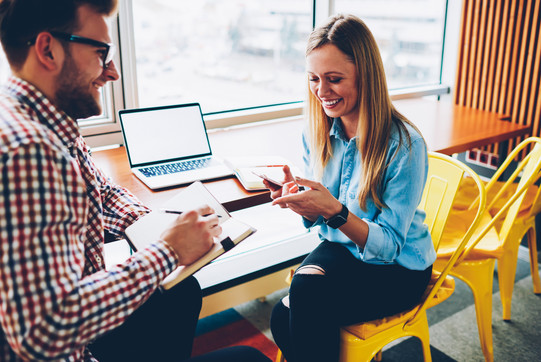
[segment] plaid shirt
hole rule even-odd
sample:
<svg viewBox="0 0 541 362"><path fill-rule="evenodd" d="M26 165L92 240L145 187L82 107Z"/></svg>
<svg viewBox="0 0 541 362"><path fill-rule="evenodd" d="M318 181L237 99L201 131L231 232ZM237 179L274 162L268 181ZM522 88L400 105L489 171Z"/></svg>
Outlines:
<svg viewBox="0 0 541 362"><path fill-rule="evenodd" d="M145 250L135 254L124 263L106 271L103 257L104 229L120 237L125 228L139 217L149 211L127 190L114 184L95 166L75 121L59 110L37 89L23 80L12 77L0 96L0 361L51 359L72 360L94 360L85 346L95 338L118 326L155 291L162 279L176 267L178 261L173 250L162 241L158 241Z"/></svg>

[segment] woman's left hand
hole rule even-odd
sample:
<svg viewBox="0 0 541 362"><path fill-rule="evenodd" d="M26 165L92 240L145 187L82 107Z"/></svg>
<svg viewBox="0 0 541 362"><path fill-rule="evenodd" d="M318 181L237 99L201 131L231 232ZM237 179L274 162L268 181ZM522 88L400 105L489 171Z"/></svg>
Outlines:
<svg viewBox="0 0 541 362"><path fill-rule="evenodd" d="M278 205L289 208L296 213L310 220L315 221L319 215L328 218L340 212L342 208L341 204L321 183L314 181L297 177L296 182L289 182L284 185L283 190L292 190L292 192L282 192L282 196L273 200L272 205ZM297 185L308 187L307 191L297 191Z"/></svg>

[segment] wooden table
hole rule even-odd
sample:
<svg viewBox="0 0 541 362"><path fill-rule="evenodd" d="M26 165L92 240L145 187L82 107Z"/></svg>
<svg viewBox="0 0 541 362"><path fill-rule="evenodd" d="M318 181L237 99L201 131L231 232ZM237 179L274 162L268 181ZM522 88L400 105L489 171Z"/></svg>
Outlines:
<svg viewBox="0 0 541 362"><path fill-rule="evenodd" d="M259 230L254 237L265 238L265 245L252 248L249 244L241 245L216 262L196 274L203 288L204 299L201 317L212 314L239 304L271 293L286 286L284 279L285 271L298 264L319 241L315 232L307 234L299 224L299 229L292 228L286 240L274 240L277 228L283 229L284 225L279 219L275 224L264 222L258 226ZM429 150L452 154L527 134L531 128L506 121L508 117L438 102L415 99L395 102L396 107L420 129L427 142ZM221 157L249 155L278 155L287 158L302 169L302 150L301 137L304 121L300 118L235 127L208 132L213 153ZM124 147L94 152L95 161L115 182L128 188L148 206L156 208L178 192L179 188L155 192L149 189L131 173ZM264 208L270 199L268 192L247 192L235 178L231 177L204 183L229 211L236 211L259 205ZM246 210L252 214L256 211Z"/></svg>
<svg viewBox="0 0 541 362"><path fill-rule="evenodd" d="M530 126L521 125L510 122L510 117L506 115L478 110L472 108L454 105L449 103L418 99L408 99L394 102L396 108L415 124L421 131L427 143L429 150L447 154L461 153L473 148L477 148L522 136L530 133Z"/></svg>

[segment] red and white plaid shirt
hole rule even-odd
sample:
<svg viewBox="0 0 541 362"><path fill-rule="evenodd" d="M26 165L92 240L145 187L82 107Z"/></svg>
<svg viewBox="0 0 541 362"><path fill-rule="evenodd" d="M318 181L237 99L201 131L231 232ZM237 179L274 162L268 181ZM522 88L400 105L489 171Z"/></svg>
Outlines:
<svg viewBox="0 0 541 362"><path fill-rule="evenodd" d="M106 271L103 252L104 230L118 236L139 217L149 211L127 190L114 184L95 166L75 121L59 110L38 90L28 82L12 77L0 96L0 361L51 359L74 360L94 360L85 346L94 339L119 325L156 290L162 279L176 267L178 260L173 250L163 242L158 241L145 250L135 254L124 263Z"/></svg>

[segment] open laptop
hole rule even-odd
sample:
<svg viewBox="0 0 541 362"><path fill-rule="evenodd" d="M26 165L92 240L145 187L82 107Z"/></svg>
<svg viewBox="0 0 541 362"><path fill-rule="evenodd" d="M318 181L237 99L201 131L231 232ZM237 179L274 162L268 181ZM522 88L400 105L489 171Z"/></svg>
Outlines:
<svg viewBox="0 0 541 362"><path fill-rule="evenodd" d="M219 159L213 156L199 103L192 103L169 106L120 110L119 115L125 145L131 169L134 174L150 188L154 190L173 186L191 183L197 180L206 180L228 176L234 173Z"/></svg>

